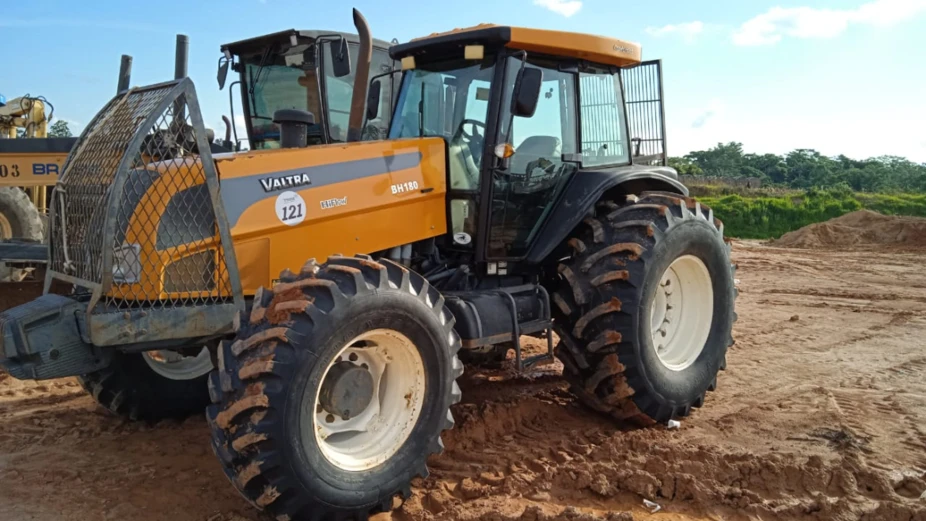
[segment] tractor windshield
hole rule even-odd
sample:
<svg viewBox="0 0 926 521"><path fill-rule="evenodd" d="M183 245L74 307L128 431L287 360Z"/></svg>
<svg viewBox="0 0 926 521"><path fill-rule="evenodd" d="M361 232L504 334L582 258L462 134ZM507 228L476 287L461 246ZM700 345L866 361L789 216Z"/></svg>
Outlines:
<svg viewBox="0 0 926 521"><path fill-rule="evenodd" d="M312 49L304 45L294 48L282 55L270 55L266 60L257 55L248 60L244 73L248 91L247 95L251 132L251 149L279 148L280 144L279 126L272 122L273 113L281 109L295 109L309 111L315 116L316 125L309 128L309 145L325 142L342 142L346 140L350 108L356 71L352 71L350 75L339 78L334 76L330 61L323 57L324 67L323 79L318 77L319 71L314 58ZM380 118L367 123L362 136L364 140L381 138L385 135L391 113L392 96L390 84L386 82L381 97ZM392 69L392 62L385 48L374 48L370 76L377 75ZM357 45L352 43L349 47L351 55L351 63L357 64ZM326 41L323 56L327 56L330 43ZM320 91L325 93L323 101L319 96ZM329 136L323 135L326 125Z"/></svg>
<svg viewBox="0 0 926 521"><path fill-rule="evenodd" d="M315 115L317 123L321 112L318 96L318 86L314 67L309 70L283 65L263 65L247 63L245 73L251 91L248 96L251 130L251 149L279 148L279 127L272 120L273 112L282 109L296 109L308 111Z"/></svg>
<svg viewBox="0 0 926 521"><path fill-rule="evenodd" d="M448 139L473 135L472 126L476 126L481 138L485 126L488 109L489 93L494 74L494 59L489 59L475 64L471 61L455 60L421 64L418 68L405 74L395 113L396 117L391 128L390 138L436 136ZM464 130L464 123L469 127Z"/></svg>
<svg viewBox="0 0 926 521"><path fill-rule="evenodd" d="M326 94L326 107L329 126L330 142L344 142L347 138L351 103L356 74L356 65L349 75L339 78L334 75L333 65L328 57L330 52L328 46L335 44L334 42L324 42L325 48L322 59L324 63L324 86ZM382 87L378 117L365 123L362 135L362 140L372 140L385 138L392 107L391 83L388 78L380 82ZM393 63L386 49L374 48L370 68L370 77L391 71L393 67ZM358 63L358 45L351 42L348 46L352 65Z"/></svg>

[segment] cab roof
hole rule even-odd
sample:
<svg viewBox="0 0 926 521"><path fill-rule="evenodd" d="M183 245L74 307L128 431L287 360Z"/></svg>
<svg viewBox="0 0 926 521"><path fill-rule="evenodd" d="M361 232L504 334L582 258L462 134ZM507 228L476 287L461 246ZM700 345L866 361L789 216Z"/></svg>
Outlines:
<svg viewBox="0 0 926 521"><path fill-rule="evenodd" d="M359 44L359 35L335 31L313 30L300 30L290 29L287 30L246 39L222 45L220 48L220 52L228 51L232 54L239 55L260 52L270 44L281 41L289 43L291 37L295 36L300 44L312 42L322 36L342 36L350 43ZM394 44L383 40L373 39L373 47L387 49Z"/></svg>
<svg viewBox="0 0 926 521"><path fill-rule="evenodd" d="M622 67L635 65L641 62L642 56L640 44L622 40L588 34L487 24L482 24L472 27L462 28L414 39L406 43L392 46L389 51L394 60L409 56L415 56L423 59L456 55L462 55L462 47L469 45L482 45L492 48L505 47L551 55L575 58L607 65Z"/></svg>

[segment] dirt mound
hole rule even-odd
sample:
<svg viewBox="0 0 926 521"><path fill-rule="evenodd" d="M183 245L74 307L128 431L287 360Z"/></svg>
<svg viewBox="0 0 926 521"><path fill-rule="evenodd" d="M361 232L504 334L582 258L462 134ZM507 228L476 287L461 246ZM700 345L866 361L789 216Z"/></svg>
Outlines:
<svg viewBox="0 0 926 521"><path fill-rule="evenodd" d="M773 246L812 249L816 248L888 246L907 249L926 248L926 219L913 217L889 216L866 210L859 210L825 222L812 224L784 235L777 240L772 242Z"/></svg>

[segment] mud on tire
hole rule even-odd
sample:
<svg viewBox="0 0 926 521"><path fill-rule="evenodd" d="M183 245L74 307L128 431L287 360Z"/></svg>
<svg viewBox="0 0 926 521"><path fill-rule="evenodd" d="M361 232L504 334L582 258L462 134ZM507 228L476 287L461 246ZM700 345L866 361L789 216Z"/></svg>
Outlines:
<svg viewBox="0 0 926 521"><path fill-rule="evenodd" d="M213 448L228 478L249 502L279 519L367 519L370 515L392 509L395 496L409 497L411 479L427 475L426 458L443 450L440 433L454 425L449 406L459 401L461 392L455 381L464 369L456 355L461 346L452 315L444 306L443 296L422 277L397 264L384 260L378 263L367 256L348 257L333 256L322 266L310 260L297 275L286 270L273 290L259 289L251 310L238 316L236 340L220 346L217 369L210 377L209 388L214 404L206 410L213 437ZM425 383L421 408L407 437L389 458L360 472L347 470L330 460L314 431L323 427L315 418L321 413L317 399L331 360L340 360L340 350L366 331L376 331L383 327L406 336L421 359Z"/></svg>
<svg viewBox="0 0 926 521"><path fill-rule="evenodd" d="M40 214L24 191L15 187L0 188L0 230L0 240L11 238L41 241L44 237L44 225ZM7 266L5 263L0 262L0 282L18 282L24 278L26 271ZM1 233L7 228L6 233Z"/></svg>
<svg viewBox="0 0 926 521"><path fill-rule="evenodd" d="M629 195L626 202L602 201L567 242L569 256L558 264L559 287L552 295L555 324L561 341L556 350L573 391L586 404L617 419L646 424L687 416L693 408L703 405L706 392L715 389L718 370L725 368L725 353L733 342L731 330L735 317L734 269L729 258L730 246L724 242L722 222L714 218L712 210L689 198L670 193L646 192L639 197ZM691 355L688 364L670 368L657 353L658 333L652 325L656 292L665 289L663 276L673 261L684 256L697 257L707 269L712 295L705 298L714 305L709 328L705 324L703 348Z"/></svg>

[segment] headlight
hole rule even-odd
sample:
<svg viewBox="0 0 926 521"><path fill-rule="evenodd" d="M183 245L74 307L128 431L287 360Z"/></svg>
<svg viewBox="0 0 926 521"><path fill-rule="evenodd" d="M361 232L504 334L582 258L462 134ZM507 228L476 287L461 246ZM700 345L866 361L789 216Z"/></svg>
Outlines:
<svg viewBox="0 0 926 521"><path fill-rule="evenodd" d="M124 244L114 249L112 274L114 283L121 284L133 284L139 282L141 269L140 260L140 244Z"/></svg>

